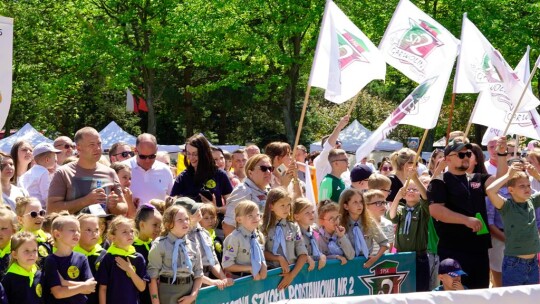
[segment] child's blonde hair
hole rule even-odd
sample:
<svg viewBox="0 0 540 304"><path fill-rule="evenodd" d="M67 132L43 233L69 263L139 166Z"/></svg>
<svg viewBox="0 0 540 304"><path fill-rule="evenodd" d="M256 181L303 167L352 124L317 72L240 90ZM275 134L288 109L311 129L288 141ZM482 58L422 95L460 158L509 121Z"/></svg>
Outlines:
<svg viewBox="0 0 540 304"><path fill-rule="evenodd" d="M391 186L391 180L386 176L382 174L378 173L372 173L368 179L368 188L371 189L383 189L390 188Z"/></svg>
<svg viewBox="0 0 540 304"><path fill-rule="evenodd" d="M7 206L0 206L0 220L4 220L9 221L14 232L18 230L19 223L18 222L16 214Z"/></svg>
<svg viewBox="0 0 540 304"><path fill-rule="evenodd" d="M291 199L286 189L282 187L278 187L272 189L268 192L263 218L262 228L263 234L267 235L270 226L276 223L276 215L272 212L271 207L281 199L288 199L291 203ZM289 214L286 220L289 221L293 221L292 210L289 210Z"/></svg>
<svg viewBox="0 0 540 304"><path fill-rule="evenodd" d="M385 197L384 193L380 190L374 189L373 189L366 191L363 195L367 205L367 202L370 202L377 197L380 197L385 198Z"/></svg>
<svg viewBox="0 0 540 304"><path fill-rule="evenodd" d="M167 207L166 201L158 199L151 199L149 202L149 204L153 206L154 206L162 215Z"/></svg>
<svg viewBox="0 0 540 304"><path fill-rule="evenodd" d="M24 244L24 243L32 241L36 243L36 248L37 250L38 244L36 238L36 236L32 233L24 231L21 231L11 236L11 252L18 250L18 248ZM14 262L16 262L12 255L9 263L10 267Z"/></svg>
<svg viewBox="0 0 540 304"><path fill-rule="evenodd" d="M201 215L203 216L207 214L208 214L213 217L217 217L217 208L212 204L204 204L199 208L201 211Z"/></svg>
<svg viewBox="0 0 540 304"><path fill-rule="evenodd" d="M257 204L249 200L244 200L240 202L239 202L235 208L235 214L236 227L239 227L239 223L236 220L239 217L251 214L252 212L260 210ZM264 238L262 234L258 232L258 237L260 242L264 245Z"/></svg>
<svg viewBox="0 0 540 304"><path fill-rule="evenodd" d="M507 183L507 187L514 187L518 180L523 179L528 179L528 175L524 172L523 171L520 171L516 172L508 179Z"/></svg>
<svg viewBox="0 0 540 304"><path fill-rule="evenodd" d="M67 224L70 223L74 223L79 226L79 222L75 216L71 215L66 211L61 211L52 221L51 230L52 232L57 231L62 231L63 227ZM56 243L56 239L53 233L53 237Z"/></svg>
<svg viewBox="0 0 540 304"><path fill-rule="evenodd" d="M184 211L187 216L189 222L189 218L190 214L185 207L184 207L180 205L173 205L168 208L167 208L163 214L161 236L166 236L171 230L174 226L174 219L176 215L179 211Z"/></svg>
<svg viewBox="0 0 540 304"><path fill-rule="evenodd" d="M344 208L344 205L347 204L348 205L353 196L358 195L361 197L360 201L363 206L362 212L360 216L361 223L364 234L367 233L374 223L367 209L366 199L360 190L351 188L342 192L339 199L339 212L341 216L340 224L344 227L348 227L349 211Z"/></svg>
<svg viewBox="0 0 540 304"><path fill-rule="evenodd" d="M41 204L37 198L33 197L20 197L16 198L16 204L15 209L16 215L20 217L24 216L26 208L31 202L38 202L41 206Z"/></svg>
<svg viewBox="0 0 540 304"><path fill-rule="evenodd" d="M292 214L298 214L302 212L304 210L309 207L314 207L313 203L312 203L308 200L306 198L300 197L295 200L293 206L293 210Z"/></svg>
<svg viewBox="0 0 540 304"><path fill-rule="evenodd" d="M107 237L110 239L111 236L115 236L118 229L118 225L125 224L133 228L134 228L134 222L133 220L121 215L120 215L118 216L117 216L112 220L108 226Z"/></svg>
<svg viewBox="0 0 540 304"><path fill-rule="evenodd" d="M333 211L339 212L339 205L336 203L328 199L326 199L319 202L318 212L319 218L319 219L323 219L326 214L330 212L335 212Z"/></svg>

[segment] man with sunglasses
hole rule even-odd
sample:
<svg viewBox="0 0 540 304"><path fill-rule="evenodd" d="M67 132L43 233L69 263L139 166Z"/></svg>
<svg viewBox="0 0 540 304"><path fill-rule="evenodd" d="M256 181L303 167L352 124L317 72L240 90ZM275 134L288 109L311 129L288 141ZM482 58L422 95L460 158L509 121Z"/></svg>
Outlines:
<svg viewBox="0 0 540 304"><path fill-rule="evenodd" d="M114 144L113 144L109 150L109 157L111 164L117 162L125 161L126 160L134 156L135 153L132 150L131 146L124 142L118 142Z"/></svg>
<svg viewBox="0 0 540 304"><path fill-rule="evenodd" d="M66 158L67 158L74 155L75 149L75 145L71 139L69 137L65 136L61 136L57 138L56 138L53 143L54 148L60 150L61 152L57 154L57 158L56 162L58 166L61 166Z"/></svg>
<svg viewBox="0 0 540 304"><path fill-rule="evenodd" d="M158 147L156 138L153 134L143 133L137 137L135 149L136 157L131 158L122 162L130 167L132 172L130 188L134 198L139 198L140 204L146 204L152 199L156 199L165 200L166 196L170 193L174 182L173 176L169 166L156 160Z"/></svg>
<svg viewBox="0 0 540 304"><path fill-rule="evenodd" d="M432 179L428 187L428 193L429 209L432 217L436 220L434 224L439 237L438 254L441 260L452 258L459 261L469 275L463 279L465 285L472 289L489 287L489 263L488 250L491 246L491 238L486 226L487 216L485 200L486 194L485 189L495 180L495 176L477 173L467 174L466 171L470 165L471 150L472 146L466 139L455 138L445 149L444 154L448 171ZM497 151L501 154L506 153L506 141L504 137L498 141ZM499 157L497 167L506 171L506 157Z"/></svg>

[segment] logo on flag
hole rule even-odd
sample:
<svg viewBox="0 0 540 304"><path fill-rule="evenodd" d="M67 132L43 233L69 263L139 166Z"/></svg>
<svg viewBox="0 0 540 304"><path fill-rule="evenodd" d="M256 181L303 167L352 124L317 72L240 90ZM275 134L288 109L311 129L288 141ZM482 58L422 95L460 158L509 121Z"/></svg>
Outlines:
<svg viewBox="0 0 540 304"><path fill-rule="evenodd" d="M420 19L417 21L409 17L409 29L401 29L395 32L394 35L399 38L394 41L393 47L389 50L389 54L401 62L412 66L421 73L425 73L425 68L428 62L426 59L436 48L445 44L437 38L438 33L438 29L427 22Z"/></svg>
<svg viewBox="0 0 540 304"><path fill-rule="evenodd" d="M372 275L363 276L359 276L359 278L362 282L369 290L371 295L384 294L396 294L400 293L402 283L408 275L410 271L398 272L399 262L395 261L387 260L376 265L369 269Z"/></svg>
<svg viewBox="0 0 540 304"><path fill-rule="evenodd" d="M339 57L340 69L343 70L347 68L351 64L354 62L360 62L369 63L369 61L366 57L362 55L363 52L368 51L367 45L359 38L350 32L344 29L344 33L338 33L339 53Z"/></svg>

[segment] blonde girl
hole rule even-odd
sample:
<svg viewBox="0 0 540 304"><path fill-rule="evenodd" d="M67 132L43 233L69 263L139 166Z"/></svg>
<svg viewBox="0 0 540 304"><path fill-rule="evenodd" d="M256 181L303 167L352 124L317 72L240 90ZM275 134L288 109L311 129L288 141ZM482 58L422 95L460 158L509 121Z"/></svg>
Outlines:
<svg viewBox="0 0 540 304"><path fill-rule="evenodd" d="M224 270L233 273L234 278L252 275L254 280L262 280L266 278L267 274L267 266L263 251L264 239L258 229L261 217L258 205L253 201L245 200L238 203L235 208L235 215L236 229L226 237L223 244L224 248L222 265Z"/></svg>
<svg viewBox="0 0 540 304"><path fill-rule="evenodd" d="M385 235L378 226L367 210L365 199L360 191L352 188L344 191L340 197L339 201L341 222L341 226L345 227L349 239L355 251L355 256L364 256L367 260L364 265L364 269L372 266L374 262L380 258L388 248L388 241ZM380 248L375 256L369 257L370 252L373 246L373 241L377 242Z"/></svg>
<svg viewBox="0 0 540 304"><path fill-rule="evenodd" d="M139 303L139 293L145 290L148 278L146 272L146 265L143 256L132 246L135 236L134 221L123 216L118 216L111 221L108 230L108 239L112 242L98 269L97 278L99 284L99 302L103 304L106 303Z"/></svg>
<svg viewBox="0 0 540 304"><path fill-rule="evenodd" d="M154 242L148 256L148 272L150 279L149 285L151 298L153 304L164 304L191 303L195 301L199 290L202 284L203 271L202 262L197 244L190 241L187 237L190 227L190 215L184 206L174 205L166 209L163 215L162 228L161 236Z"/></svg>
<svg viewBox="0 0 540 304"><path fill-rule="evenodd" d="M355 252L349 239L345 236L346 232L345 228L340 225L339 205L327 199L319 202L318 214L319 216L319 231L318 246L322 253L326 255L328 259L339 259L342 265L346 264L347 260L351 260L354 258Z"/></svg>
<svg viewBox="0 0 540 304"><path fill-rule="evenodd" d="M30 197L21 197L16 199L16 205L15 209L18 221L21 226L21 231L26 231L32 233L36 236L36 240L38 244L38 266L43 269L44 263L44 259L53 252L52 242L50 240L50 236L42 230L42 226L45 220L46 212L42 207L41 203L36 198Z"/></svg>
<svg viewBox="0 0 540 304"><path fill-rule="evenodd" d="M269 191L264 211L262 228L263 234L267 236L264 253L270 267L272 268L281 267L283 275L283 279L279 284L277 289L282 289L287 287L297 275L307 261L307 249L304 243L299 226L293 221L291 199L288 192L282 186ZM296 264L291 272L289 264Z"/></svg>
<svg viewBox="0 0 540 304"><path fill-rule="evenodd" d="M19 232L11 237L11 261L6 273L2 280L2 284L5 290L8 303L28 304L43 303L41 283L41 272L36 265L37 259L37 246L36 237L32 234L28 232Z"/></svg>
<svg viewBox="0 0 540 304"><path fill-rule="evenodd" d="M307 263L309 272L315 268L315 261L319 261L318 270L322 269L326 263L326 256L319 249L316 238L314 225L316 217L314 204L304 198L299 198L295 200L293 207L293 216L301 231L304 243L308 251Z"/></svg>
<svg viewBox="0 0 540 304"><path fill-rule="evenodd" d="M11 238L17 230L17 218L14 212L9 209L9 208L4 206L0 206L0 280L2 279L8 268L10 260L10 255L12 250L11 243Z"/></svg>

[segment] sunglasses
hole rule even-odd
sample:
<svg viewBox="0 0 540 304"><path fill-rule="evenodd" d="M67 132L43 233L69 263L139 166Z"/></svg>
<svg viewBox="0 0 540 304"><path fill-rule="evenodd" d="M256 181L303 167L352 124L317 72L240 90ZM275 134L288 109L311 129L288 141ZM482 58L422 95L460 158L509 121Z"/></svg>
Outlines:
<svg viewBox="0 0 540 304"><path fill-rule="evenodd" d="M471 150L466 152L459 152L456 154L448 155L450 156L457 155L460 159L464 159L465 157L470 158L472 154Z"/></svg>
<svg viewBox="0 0 540 304"><path fill-rule="evenodd" d="M266 172L268 171L272 172L274 171L274 167L270 166L269 166L259 165L261 166L257 166L262 172Z"/></svg>
<svg viewBox="0 0 540 304"><path fill-rule="evenodd" d="M393 169L393 167L389 166L391 167L383 167L382 166L381 171L392 171Z"/></svg>
<svg viewBox="0 0 540 304"><path fill-rule="evenodd" d="M63 147L65 149L70 149L71 147L71 149L75 148L75 145L73 144L58 144L53 147L57 148L61 148Z"/></svg>
<svg viewBox="0 0 540 304"><path fill-rule="evenodd" d="M44 217L46 214L46 210L42 210L44 209L40 210L39 212L33 211L26 214L24 215L29 215L33 218L37 218L39 216Z"/></svg>
<svg viewBox="0 0 540 304"><path fill-rule="evenodd" d="M150 159L154 159L156 158L156 154L149 155L145 155L139 154L138 157L143 160Z"/></svg>
<svg viewBox="0 0 540 304"><path fill-rule="evenodd" d="M369 203L366 205L376 205L378 207L385 206L389 203L385 201L377 201L375 202Z"/></svg>
<svg viewBox="0 0 540 304"><path fill-rule="evenodd" d="M113 155L113 156L117 156L120 155L125 158L129 157L133 157L134 156L134 152L132 151L123 151L125 152L118 153ZM143 159L146 159L144 158L140 157ZM140 154L139 156L141 156Z"/></svg>

